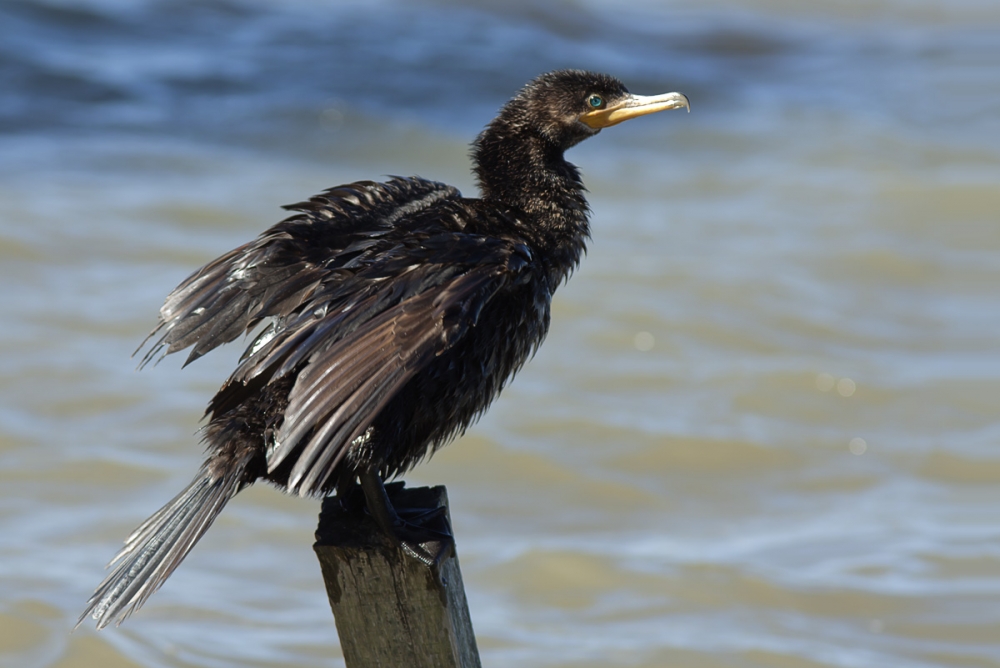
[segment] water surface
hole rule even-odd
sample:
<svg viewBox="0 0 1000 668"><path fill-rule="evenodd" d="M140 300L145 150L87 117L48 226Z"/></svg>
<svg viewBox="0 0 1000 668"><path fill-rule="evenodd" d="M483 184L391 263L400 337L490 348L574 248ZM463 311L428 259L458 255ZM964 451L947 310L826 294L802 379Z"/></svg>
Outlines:
<svg viewBox="0 0 1000 668"><path fill-rule="evenodd" d="M240 347L216 352L181 371L176 359L136 374L130 354L153 324L164 295L192 270L280 220L280 206L347 180L417 173L474 191L466 145L514 90L540 71L579 66L617 74L637 93L686 92L694 111L654 116L611 129L571 152L591 192L595 238L583 266L557 296L549 341L477 427L408 477L411 484L447 484L470 605L485 666L899 667L1000 666L1000 291L1000 7L989 1L633 3L626 11L609 2L489 3L152 2L11 0L0 7L0 270L4 318L0 327L0 664L7 666L331 666L341 659L311 542L319 504L260 487L240 494L161 592L119 630L69 632L107 561L130 530L186 484L201 460L196 431L204 405L235 363Z"/></svg>

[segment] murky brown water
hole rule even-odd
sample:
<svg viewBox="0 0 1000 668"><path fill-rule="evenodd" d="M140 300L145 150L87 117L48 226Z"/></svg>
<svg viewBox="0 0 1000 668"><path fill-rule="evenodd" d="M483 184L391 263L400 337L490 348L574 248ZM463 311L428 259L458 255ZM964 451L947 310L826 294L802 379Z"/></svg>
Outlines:
<svg viewBox="0 0 1000 668"><path fill-rule="evenodd" d="M191 270L277 221L278 208L340 181L418 172L473 192L465 145L515 87L537 72L568 64L611 71L642 93L681 89L692 97L693 113L653 116L606 132L571 153L592 192L594 241L581 269L557 296L550 339L477 427L408 477L410 484L447 484L469 600L485 666L881 667L1000 666L1000 10L989 2L794 3L637 5L623 14L602 2L517 7L503 11L441 4L328 7L302 1L278 10L251 2L123 6L96 0L68 9L39 0L9 3L0 15L12 28L0 47L0 71L11 84L0 106L0 275L5 286L0 334L0 666L331 666L341 660L311 543L319 504L260 487L239 495L163 590L119 630L68 632L123 536L187 482L201 460L195 431L205 403L234 364L240 348L213 354L182 371L177 359L137 374L129 355L153 324L162 298Z"/></svg>

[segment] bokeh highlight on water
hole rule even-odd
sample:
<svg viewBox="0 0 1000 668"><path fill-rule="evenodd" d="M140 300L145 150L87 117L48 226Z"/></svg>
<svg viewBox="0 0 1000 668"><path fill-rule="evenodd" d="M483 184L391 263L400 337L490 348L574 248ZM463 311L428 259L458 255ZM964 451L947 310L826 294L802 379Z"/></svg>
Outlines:
<svg viewBox="0 0 1000 668"><path fill-rule="evenodd" d="M478 426L407 478L411 484L447 483L480 651L486 666L930 667L1000 665L1000 344L1000 6L986 0L686 2L473 3L43 0L11 0L0 5L0 269L5 287L0 335L0 664L7 666L338 666L336 637L310 545L319 504L260 487L240 495L162 591L119 630L69 632L104 565L128 532L187 482L200 461L197 418L241 351L218 351L181 371L178 359L137 374L129 355L152 325L162 297L190 271L278 221L283 205L347 180L417 173L474 191L466 145L506 98L533 75L561 66L613 72L638 93L685 91L693 113L660 115L616 127L571 152L591 191L595 238L583 266L557 296L550 339Z"/></svg>

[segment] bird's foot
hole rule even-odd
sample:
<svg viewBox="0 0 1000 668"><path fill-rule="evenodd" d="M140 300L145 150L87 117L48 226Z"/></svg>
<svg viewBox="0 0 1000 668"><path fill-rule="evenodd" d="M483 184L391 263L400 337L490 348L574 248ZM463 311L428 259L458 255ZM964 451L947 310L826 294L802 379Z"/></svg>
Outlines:
<svg viewBox="0 0 1000 668"><path fill-rule="evenodd" d="M444 507L430 509L424 508L397 509L397 518L388 534L406 553L429 566L435 566L449 555L454 545L454 540L449 528Z"/></svg>
<svg viewBox="0 0 1000 668"><path fill-rule="evenodd" d="M435 566L452 552L454 541L444 508L404 508L396 509L391 502L381 479L377 474L367 473L359 476L366 503L367 511L391 541L409 555L429 566ZM401 489L402 483L394 483L391 488L398 484Z"/></svg>

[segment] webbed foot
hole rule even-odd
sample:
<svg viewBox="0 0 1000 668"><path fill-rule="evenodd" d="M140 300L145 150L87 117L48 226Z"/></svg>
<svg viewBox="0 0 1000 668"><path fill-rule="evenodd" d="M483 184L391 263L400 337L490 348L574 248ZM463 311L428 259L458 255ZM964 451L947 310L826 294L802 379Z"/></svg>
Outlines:
<svg viewBox="0 0 1000 668"><path fill-rule="evenodd" d="M359 476L368 512L388 537L408 554L429 566L437 565L443 559L451 553L454 543L444 507L430 508L405 508L398 511L392 504L386 491L386 487L377 473L364 473ZM389 486L402 488L402 483L393 483Z"/></svg>

